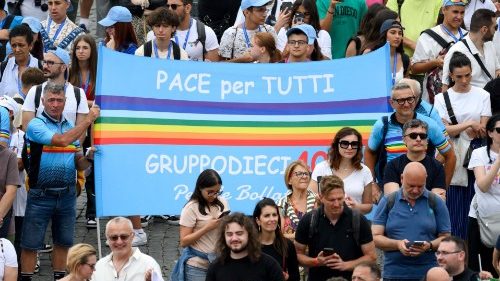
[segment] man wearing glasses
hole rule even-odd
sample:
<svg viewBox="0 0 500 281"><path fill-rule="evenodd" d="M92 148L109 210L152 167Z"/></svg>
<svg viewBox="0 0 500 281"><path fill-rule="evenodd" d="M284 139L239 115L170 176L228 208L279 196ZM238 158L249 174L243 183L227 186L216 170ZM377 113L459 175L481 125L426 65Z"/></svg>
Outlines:
<svg viewBox="0 0 500 281"><path fill-rule="evenodd" d="M163 280L160 266L151 256L144 254L137 248L132 248L132 244L134 233L131 221L124 217L115 217L106 224L105 234L111 251L111 253L98 261L95 266L95 271L91 280L97 281L106 280Z"/></svg>
<svg viewBox="0 0 500 281"><path fill-rule="evenodd" d="M445 199L446 192L445 177L443 166L440 162L426 154L428 142L428 125L423 121L416 119L412 119L404 124L403 129L403 141L408 151L404 154L388 162L384 175L384 193L388 194L398 190L401 184L401 175L406 165L412 162L420 162L426 169L427 173L426 188Z"/></svg>
<svg viewBox="0 0 500 281"><path fill-rule="evenodd" d="M287 32L287 43L289 51L289 56L283 60L288 63L293 62L303 62L310 61L310 55L313 51L314 47L314 41L316 40L317 36L315 29L311 25L307 24L301 24L291 28Z"/></svg>
<svg viewBox="0 0 500 281"><path fill-rule="evenodd" d="M454 171L455 163L455 155L445 134L439 127L433 119L415 112L416 100L415 94L408 84L400 82L393 87L390 104L395 111L388 117L384 117L376 121L374 125L364 154L365 164L370 170L379 183L383 183L383 172L387 162L406 153L407 149L403 140L403 125L410 120L415 119L421 120L428 124L427 137L428 139L427 144L433 148L426 150L430 157L434 156L434 147L438 149L439 153L444 157L445 183L448 187ZM376 164L378 168L375 170Z"/></svg>

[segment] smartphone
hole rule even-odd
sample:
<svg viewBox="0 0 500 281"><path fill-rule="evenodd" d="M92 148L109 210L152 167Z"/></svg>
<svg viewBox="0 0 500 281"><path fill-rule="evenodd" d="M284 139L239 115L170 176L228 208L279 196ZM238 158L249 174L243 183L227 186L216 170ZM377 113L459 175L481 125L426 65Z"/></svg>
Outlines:
<svg viewBox="0 0 500 281"><path fill-rule="evenodd" d="M335 252L333 248L324 248L323 251L323 256L329 256L334 254Z"/></svg>
<svg viewBox="0 0 500 281"><path fill-rule="evenodd" d="M280 7L280 12L282 12L286 10L290 11L292 8L293 3L291 2L283 2Z"/></svg>
<svg viewBox="0 0 500 281"><path fill-rule="evenodd" d="M413 246L414 245L414 241L410 241L405 244L407 249L408 248L409 248Z"/></svg>
<svg viewBox="0 0 500 281"><path fill-rule="evenodd" d="M423 247L425 242L426 241L414 241L413 246L416 247Z"/></svg>
<svg viewBox="0 0 500 281"><path fill-rule="evenodd" d="M227 215L232 211L228 210L223 212L219 215L218 219L220 219Z"/></svg>
<svg viewBox="0 0 500 281"><path fill-rule="evenodd" d="M293 24L295 25L299 25L304 23L304 14L302 13L295 13L293 20Z"/></svg>

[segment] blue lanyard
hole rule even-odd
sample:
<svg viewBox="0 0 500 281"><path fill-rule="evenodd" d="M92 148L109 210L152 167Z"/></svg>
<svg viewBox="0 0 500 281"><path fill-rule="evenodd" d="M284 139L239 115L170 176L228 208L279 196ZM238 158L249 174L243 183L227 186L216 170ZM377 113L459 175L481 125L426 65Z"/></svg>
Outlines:
<svg viewBox="0 0 500 281"><path fill-rule="evenodd" d="M395 85L395 81L397 72L396 67L397 69L397 53L394 55L393 64L392 81L392 85Z"/></svg>
<svg viewBox="0 0 500 281"><path fill-rule="evenodd" d="M156 40L153 40L153 47L155 55L156 58L160 58L158 54L158 49L156 44ZM169 42L168 50L166 59L170 59L172 46L172 42Z"/></svg>
<svg viewBox="0 0 500 281"><path fill-rule="evenodd" d="M460 28L458 30L459 34L459 38L458 38L449 30L442 24L441 23L441 27L446 33L452 37L455 42L455 43L459 41L463 38L463 36L462 32Z"/></svg>
<svg viewBox="0 0 500 281"><path fill-rule="evenodd" d="M190 33L193 22L193 18L192 20L191 18L189 28L184 41L182 49L186 50L186 45L187 47L188 40ZM176 42L179 46L178 38L176 34L175 39Z"/></svg>
<svg viewBox="0 0 500 281"><path fill-rule="evenodd" d="M60 32L65 24L66 20L66 18L65 18L56 31L53 38L52 39L53 42L55 42ZM49 16L46 32L47 30L47 35L51 34L50 33L50 28L52 21L52 20Z"/></svg>
<svg viewBox="0 0 500 281"><path fill-rule="evenodd" d="M87 94L87 92L90 82L90 71L87 77L86 83L84 85L83 83L82 76L80 72L79 75L80 83L82 83L82 87L84 91L85 94Z"/></svg>
<svg viewBox="0 0 500 281"><path fill-rule="evenodd" d="M249 38L245 24L244 22L243 25L243 31L245 38L247 48L250 48L250 38ZM258 27L258 31L260 32L261 31L260 24Z"/></svg>

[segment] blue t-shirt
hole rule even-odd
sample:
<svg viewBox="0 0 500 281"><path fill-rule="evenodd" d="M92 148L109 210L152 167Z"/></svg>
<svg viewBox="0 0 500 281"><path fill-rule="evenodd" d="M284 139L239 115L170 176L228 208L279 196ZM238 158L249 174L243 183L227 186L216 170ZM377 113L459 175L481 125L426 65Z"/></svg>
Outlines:
<svg viewBox="0 0 500 281"><path fill-rule="evenodd" d="M387 162L407 152L407 149L403 141L403 132L402 130L403 124L398 123L395 117L395 112L389 118L387 134L384 140L382 140L383 130L383 123L381 119L377 120L372 128L372 132L368 141L368 147L373 151L377 151L378 147L383 144L387 152ZM428 137L429 143L433 144L438 150L442 154L452 148L442 129L438 126L434 120L417 112L415 118L428 123Z"/></svg>
<svg viewBox="0 0 500 281"><path fill-rule="evenodd" d="M10 142L10 117L9 110L3 106L0 106L0 142L4 142L6 145L7 148Z"/></svg>
<svg viewBox="0 0 500 281"><path fill-rule="evenodd" d="M75 158L75 154L82 154L78 140L65 147L60 147L52 145L52 139L55 134L62 134L73 128L73 125L64 118L59 122L51 118L43 111L42 115L31 120L28 125L26 135L28 152L30 159L30 184L31 188L53 189L60 188L65 188L75 186L76 173Z"/></svg>
<svg viewBox="0 0 500 281"><path fill-rule="evenodd" d="M451 224L448 210L444 201L436 197L435 211L429 204L429 190L424 190L423 195L417 199L414 208L402 197L403 187L396 195L393 208L387 214L387 197L382 198L376 213L372 221L373 225L381 225L385 227L385 236L391 239L401 240L406 239L410 241L431 241L437 238L440 233L451 233ZM437 266L436 258L433 252L426 252L417 257L409 257L405 256L399 251L384 251L384 269L383 278L398 279L421 279L431 267Z"/></svg>

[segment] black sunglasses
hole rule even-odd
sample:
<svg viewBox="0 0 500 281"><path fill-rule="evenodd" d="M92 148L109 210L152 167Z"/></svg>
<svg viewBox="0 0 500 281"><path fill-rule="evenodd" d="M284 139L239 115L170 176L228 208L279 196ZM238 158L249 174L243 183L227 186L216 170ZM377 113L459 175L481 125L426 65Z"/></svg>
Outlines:
<svg viewBox="0 0 500 281"><path fill-rule="evenodd" d="M350 145L352 149L358 149L360 145L360 142L358 141L351 141L353 142L345 141L339 141L339 146L344 149L347 149Z"/></svg>
<svg viewBox="0 0 500 281"><path fill-rule="evenodd" d="M407 136L414 140L418 139L416 138L419 137L420 137L421 140L423 140L427 139L428 135L425 133L412 133L405 135L405 137Z"/></svg>
<svg viewBox="0 0 500 281"><path fill-rule="evenodd" d="M497 127L495 128L496 132L500 134L500 127Z"/></svg>
<svg viewBox="0 0 500 281"><path fill-rule="evenodd" d="M113 241L117 241L118 239L122 239L120 240L124 241L128 240L131 235L129 234L123 234L119 235L113 235L108 237L109 239L109 240Z"/></svg>
<svg viewBox="0 0 500 281"><path fill-rule="evenodd" d="M166 4L165 7L169 9L172 8L170 9L175 10L179 7L185 5L183 4Z"/></svg>

